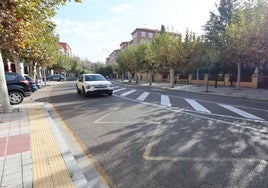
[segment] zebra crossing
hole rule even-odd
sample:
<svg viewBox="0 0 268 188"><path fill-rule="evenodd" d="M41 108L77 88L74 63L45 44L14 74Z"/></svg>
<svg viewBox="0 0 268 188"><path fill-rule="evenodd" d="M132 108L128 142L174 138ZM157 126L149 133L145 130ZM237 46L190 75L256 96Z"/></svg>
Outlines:
<svg viewBox="0 0 268 188"><path fill-rule="evenodd" d="M196 101L192 99L184 99L197 111L208 113L211 113L211 111L206 108L202 105Z"/></svg>
<svg viewBox="0 0 268 188"><path fill-rule="evenodd" d="M143 102L147 100L148 103L150 96L152 93L145 91L143 92L135 90L136 89L118 88L115 86L113 91L115 95L122 97L128 97L132 94L137 93L136 95L131 96L131 99L134 100L138 101ZM225 104L217 103L215 103L215 105L231 112L241 117L248 119L257 120L261 120L259 121L265 120L262 118L252 114L238 108L234 106ZM197 112L209 114L213 113L211 109L209 109L202 104L196 100L188 98L183 98L183 101L186 101L186 103L192 110ZM170 96L166 95L160 94L160 99L159 104L168 107L173 107L173 105L170 99ZM183 108L183 106L180 107Z"/></svg>

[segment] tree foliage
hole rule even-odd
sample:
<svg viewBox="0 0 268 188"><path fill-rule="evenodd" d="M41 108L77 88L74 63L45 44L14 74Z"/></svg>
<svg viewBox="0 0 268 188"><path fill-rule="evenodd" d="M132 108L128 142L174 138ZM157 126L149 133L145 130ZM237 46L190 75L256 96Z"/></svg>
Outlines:
<svg viewBox="0 0 268 188"><path fill-rule="evenodd" d="M56 10L59 5L64 5L68 0L34 0L30 1L20 0L1 0L0 5L0 56L1 64L3 64L2 56L2 52L5 52L4 57L11 56L16 65L16 71L22 73L18 64L24 59L29 64L33 64L46 65L46 63L50 63L55 59L56 46L56 37L53 35L54 25L49 19L55 15ZM7 93L4 72L4 66L0 66L0 77L1 99L2 99L1 103L5 113L10 107L7 98ZM74 0L77 2L81 2L81 0Z"/></svg>

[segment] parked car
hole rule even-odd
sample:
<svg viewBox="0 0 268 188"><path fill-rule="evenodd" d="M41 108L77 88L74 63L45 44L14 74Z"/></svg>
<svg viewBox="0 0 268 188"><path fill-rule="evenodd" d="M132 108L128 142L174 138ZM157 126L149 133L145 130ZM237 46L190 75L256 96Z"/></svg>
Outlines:
<svg viewBox="0 0 268 188"><path fill-rule="evenodd" d="M34 92L38 90L38 88L35 81L34 82L34 78L33 80L30 76L26 75L24 75L24 78L29 82L31 89L32 92Z"/></svg>
<svg viewBox="0 0 268 188"><path fill-rule="evenodd" d="M113 88L111 82L106 80L101 74L81 74L79 77L78 81L76 83L77 94L83 94L81 95L86 96L92 94L105 94L112 95L113 93Z"/></svg>
<svg viewBox="0 0 268 188"><path fill-rule="evenodd" d="M64 81L65 78L64 77L62 74L54 74L52 75L47 77L47 81Z"/></svg>
<svg viewBox="0 0 268 188"><path fill-rule="evenodd" d="M24 97L30 96L31 94L31 88L29 82L21 75L17 73L7 72L5 72L5 75L7 87L9 95L9 98L10 104L14 105L19 104L23 101Z"/></svg>

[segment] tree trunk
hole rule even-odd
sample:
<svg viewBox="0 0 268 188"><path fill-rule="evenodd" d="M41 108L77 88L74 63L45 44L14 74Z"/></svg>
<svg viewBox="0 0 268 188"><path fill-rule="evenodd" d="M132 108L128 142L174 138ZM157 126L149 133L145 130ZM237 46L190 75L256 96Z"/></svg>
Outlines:
<svg viewBox="0 0 268 188"><path fill-rule="evenodd" d="M170 68L170 88L174 88L174 69L172 68Z"/></svg>
<svg viewBox="0 0 268 188"><path fill-rule="evenodd" d="M33 63L33 71L34 77L35 79L39 79L38 76L37 71L37 67L36 63Z"/></svg>
<svg viewBox="0 0 268 188"><path fill-rule="evenodd" d="M42 79L42 68L38 66L35 66L35 70L34 71L37 79L43 80Z"/></svg>
<svg viewBox="0 0 268 188"><path fill-rule="evenodd" d="M135 81L137 85L139 83L138 74L139 73L135 72Z"/></svg>
<svg viewBox="0 0 268 188"><path fill-rule="evenodd" d="M241 63L239 63L241 62L237 63L237 89L240 89L241 73Z"/></svg>
<svg viewBox="0 0 268 188"><path fill-rule="evenodd" d="M36 71L37 76L36 74L37 79L39 79L42 85L47 85L46 84L46 81L42 78L45 78L45 70L40 66L36 66L37 73ZM45 84L44 83L45 81Z"/></svg>
<svg viewBox="0 0 268 188"><path fill-rule="evenodd" d="M16 73L20 73L18 74L24 75L24 68L23 63L20 62L20 59L18 55L13 52L10 54L12 54L13 60L15 64Z"/></svg>
<svg viewBox="0 0 268 188"><path fill-rule="evenodd" d="M151 87L152 83L152 70L149 70L149 84Z"/></svg>
<svg viewBox="0 0 268 188"><path fill-rule="evenodd" d="M29 64L28 67L29 65L29 76L33 78L35 81L35 78L34 75L35 77L34 72L33 68L34 70L33 65L33 64Z"/></svg>
<svg viewBox="0 0 268 188"><path fill-rule="evenodd" d="M122 70L121 75L121 81L125 80L124 79L124 72Z"/></svg>
<svg viewBox="0 0 268 188"><path fill-rule="evenodd" d="M132 73L131 75L130 71L128 71L128 82L131 82L132 78Z"/></svg>
<svg viewBox="0 0 268 188"><path fill-rule="evenodd" d="M197 69L197 73L196 84L198 88L199 86L199 69Z"/></svg>
<svg viewBox="0 0 268 188"><path fill-rule="evenodd" d="M10 105L8 92L6 83L4 67L4 63L3 62L1 50L0 51L0 101L2 105L3 111L4 113L11 112L12 110L12 106Z"/></svg>

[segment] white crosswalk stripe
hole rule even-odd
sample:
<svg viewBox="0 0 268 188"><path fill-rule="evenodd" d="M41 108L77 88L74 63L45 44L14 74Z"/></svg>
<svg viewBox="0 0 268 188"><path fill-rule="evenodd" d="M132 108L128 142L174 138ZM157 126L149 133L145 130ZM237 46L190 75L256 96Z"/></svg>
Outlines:
<svg viewBox="0 0 268 188"><path fill-rule="evenodd" d="M260 117L254 115L239 109L233 106L224 104L216 103L216 104L245 118L257 120L265 120ZM211 111L201 104L195 100L194 99L184 98L185 101L190 105L191 105L194 110L198 112L211 113L212 113ZM171 107L172 105L170 101L170 99L168 95L161 95L161 105ZM150 96L150 92L143 92L140 96L135 99L138 101L144 101ZM131 94L132 93L137 92L135 91L137 90L133 89L120 94L121 97L125 97ZM113 91L114 93L125 90L127 88L119 88Z"/></svg>
<svg viewBox="0 0 268 188"><path fill-rule="evenodd" d="M200 104L196 101L192 99L185 99L195 110L200 112L211 113L211 111L210 111L206 108Z"/></svg>
<svg viewBox="0 0 268 188"><path fill-rule="evenodd" d="M126 88L119 88L121 89L113 90L113 94L114 93L124 90Z"/></svg>
<svg viewBox="0 0 268 188"><path fill-rule="evenodd" d="M140 101L144 101L148 96L150 93L149 92L145 92L141 94L136 100Z"/></svg>
<svg viewBox="0 0 268 188"><path fill-rule="evenodd" d="M131 90L120 95L121 96L125 97L126 96L136 91L137 90L132 89L134 90Z"/></svg>
<svg viewBox="0 0 268 188"><path fill-rule="evenodd" d="M165 95L161 95L161 105L167 106L171 106L170 99L169 101L169 96Z"/></svg>
<svg viewBox="0 0 268 188"><path fill-rule="evenodd" d="M221 104L217 104L219 105L226 109L231 111L242 116L246 118L260 120L264 120L261 118L251 114L239 109L229 105Z"/></svg>

